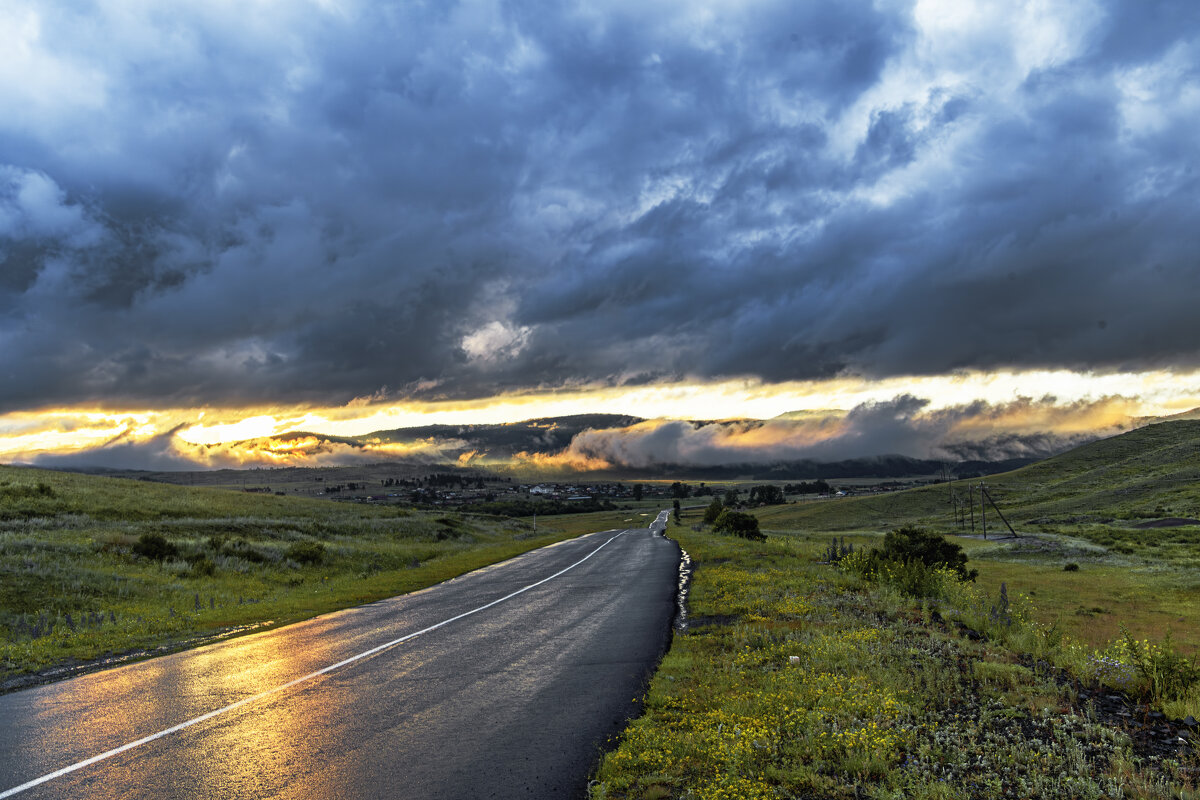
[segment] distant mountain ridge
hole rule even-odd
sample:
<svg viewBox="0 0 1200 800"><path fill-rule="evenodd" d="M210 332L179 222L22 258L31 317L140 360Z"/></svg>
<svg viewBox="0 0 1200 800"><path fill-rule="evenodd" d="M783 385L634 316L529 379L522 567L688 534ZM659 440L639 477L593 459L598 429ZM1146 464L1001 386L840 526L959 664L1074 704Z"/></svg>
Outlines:
<svg viewBox="0 0 1200 800"><path fill-rule="evenodd" d="M548 418L537 418L514 423L451 425L432 425L372 432L358 437L348 437L347 441L398 443L414 443L430 439L463 442L463 452L474 450L484 452L497 459L508 459L520 452L557 453L568 447L576 435L588 429L623 428L645 422L644 418L612 414L582 414Z"/></svg>
<svg viewBox="0 0 1200 800"><path fill-rule="evenodd" d="M282 442L314 436L327 441L362 447L372 444L414 444L436 441L447 464L464 463L491 470L520 472L531 465L512 463L519 454L552 456L567 450L576 436L588 430L623 429L651 421L644 418L614 414L583 414L548 418L537 418L514 423L432 425L377 431L357 436L335 437L297 431L271 437ZM901 478L939 474L945 466L962 476L1003 472L1037 461L1032 457L991 460L973 459L953 462L885 453L879 456L826 462L809 459L779 461L768 463L736 463L702 466L669 462L647 467L615 465L608 469L587 471L592 477L652 478L673 477L712 480L728 479L775 480L841 479L870 477ZM727 421L692 421L693 425L745 424L745 420ZM461 456L474 456L467 462L458 462ZM569 467L561 467L558 472L573 473ZM556 470L542 467L543 473Z"/></svg>

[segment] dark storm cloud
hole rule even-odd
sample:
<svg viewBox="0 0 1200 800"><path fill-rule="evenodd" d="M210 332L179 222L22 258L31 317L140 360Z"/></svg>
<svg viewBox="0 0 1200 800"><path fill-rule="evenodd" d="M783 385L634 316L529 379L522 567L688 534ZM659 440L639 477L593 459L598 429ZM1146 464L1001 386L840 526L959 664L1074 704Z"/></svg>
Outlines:
<svg viewBox="0 0 1200 800"><path fill-rule="evenodd" d="M978 5L976 22L953 28L921 5L857 2L668 3L204 4L192 8L16 2L0 14L7 37L0 92L0 410L64 403L342 403L354 397L470 396L535 385L757 375L771 381L835 375L938 373L959 368L1060 366L1096 369L1194 365L1200 328L1196 236L1200 23L1192 2L1074 4L1043 10Z"/></svg>

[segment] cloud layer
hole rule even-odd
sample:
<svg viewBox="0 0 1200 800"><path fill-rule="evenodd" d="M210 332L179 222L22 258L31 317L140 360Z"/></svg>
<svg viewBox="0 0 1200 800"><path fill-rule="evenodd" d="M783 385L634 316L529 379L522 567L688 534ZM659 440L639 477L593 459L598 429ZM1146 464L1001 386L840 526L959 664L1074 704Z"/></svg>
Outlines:
<svg viewBox="0 0 1200 800"><path fill-rule="evenodd" d="M1117 434L1144 422L1129 415L1130 404L1120 397L1088 402L1060 403L1055 398L1023 399L1001 404L976 403L931 409L927 400L904 394L891 400L862 403L848 412L820 411L791 414L774 419L709 422L636 419L611 415L582 416L495 425L418 427L351 437L298 433L207 444L188 441L180 436L182 425L161 434L127 427L99 445L36 452L29 459L40 466L173 470L232 467L317 466L389 462L578 471L630 471L746 465L777 465L803 461L833 462L892 455L951 463L1045 457L1100 436Z"/></svg>
<svg viewBox="0 0 1200 800"><path fill-rule="evenodd" d="M1193 223L1199 202L1200 6L1189 0L1042 2L689 2L207 3L159 8L132 0L98 4L17 0L0 11L0 412L76 404L192 407L482 396L525 388L754 376L769 382L854 374L870 376L937 374L962 368L1185 369L1198 364L1200 277Z"/></svg>
<svg viewBox="0 0 1200 800"><path fill-rule="evenodd" d="M928 402L907 394L890 401L862 404L845 414L817 413L773 420L699 424L680 421L649 421L632 427L587 431L577 435L566 450L551 457L531 457L533 463L581 468L616 467L648 468L666 465L705 467L733 464L759 465L807 460L826 462L894 455L925 459L1001 461L1016 458L1042 458L1102 435L1112 435L1128 429L1133 423L1119 399L1061 406L1049 399L1041 401L1025 399L997 406L980 403L929 411Z"/></svg>

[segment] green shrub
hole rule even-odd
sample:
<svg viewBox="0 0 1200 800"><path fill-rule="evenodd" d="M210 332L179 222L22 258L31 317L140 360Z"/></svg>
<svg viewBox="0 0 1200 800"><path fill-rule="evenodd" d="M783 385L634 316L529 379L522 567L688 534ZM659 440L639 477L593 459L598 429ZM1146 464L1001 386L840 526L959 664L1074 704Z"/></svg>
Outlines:
<svg viewBox="0 0 1200 800"><path fill-rule="evenodd" d="M321 564L325 555L325 549L323 543L312 541L302 541L293 543L289 546L285 554L287 558L300 564L307 565Z"/></svg>
<svg viewBox="0 0 1200 800"><path fill-rule="evenodd" d="M132 547L133 554L155 560L163 560L176 556L178 552L178 547L167 540L162 534L155 532L147 532L140 535L137 541Z"/></svg>
<svg viewBox="0 0 1200 800"><path fill-rule="evenodd" d="M1063 570L1067 572L1074 572L1079 570L1079 564L1072 562L1064 565Z"/></svg>
<svg viewBox="0 0 1200 800"><path fill-rule="evenodd" d="M836 561L841 569L867 581L891 586L904 595L921 598L946 598L954 584L975 579L977 570L966 571L965 566L967 558L959 546L946 541L944 537L913 527L903 527L887 534L882 548L855 551L844 554Z"/></svg>
<svg viewBox="0 0 1200 800"><path fill-rule="evenodd" d="M881 559L900 562L918 561L929 567L943 566L953 571L966 580L974 580L978 574L977 570L966 571L967 557L960 546L946 540L944 536L913 526L905 526L889 532L885 537L883 547L879 552Z"/></svg>
<svg viewBox="0 0 1200 800"><path fill-rule="evenodd" d="M253 563L263 563L267 561L267 557L259 550L255 548L243 539L235 539L222 547L222 554L235 556Z"/></svg>
<svg viewBox="0 0 1200 800"><path fill-rule="evenodd" d="M206 577L213 576L216 572L216 565L206 556L192 562L189 574L192 577Z"/></svg>
<svg viewBox="0 0 1200 800"><path fill-rule="evenodd" d="M759 529L759 522L757 517L747 513L732 511L726 509L718 516L714 525L714 532L728 534L755 541L766 541L766 536Z"/></svg>

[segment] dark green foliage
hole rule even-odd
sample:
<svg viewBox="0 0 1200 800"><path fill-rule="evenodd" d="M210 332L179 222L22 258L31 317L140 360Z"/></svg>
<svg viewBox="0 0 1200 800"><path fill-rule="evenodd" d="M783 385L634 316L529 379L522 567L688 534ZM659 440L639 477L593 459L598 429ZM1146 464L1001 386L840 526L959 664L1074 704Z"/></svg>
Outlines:
<svg viewBox="0 0 1200 800"><path fill-rule="evenodd" d="M1067 572L1074 572L1079 570L1079 564L1072 562L1064 565L1063 570Z"/></svg>
<svg viewBox="0 0 1200 800"><path fill-rule="evenodd" d="M754 486L751 490L748 502L752 505L772 505L785 503L785 499L783 491L777 486L769 485Z"/></svg>
<svg viewBox="0 0 1200 800"><path fill-rule="evenodd" d="M191 577L210 577L216 574L216 565L208 557L202 557L191 562L191 568L189 572Z"/></svg>
<svg viewBox="0 0 1200 800"><path fill-rule="evenodd" d="M240 539L236 539L223 546L222 551L223 554L234 556L253 563L263 563L267 561L266 556L260 551L252 546L244 540Z"/></svg>
<svg viewBox="0 0 1200 800"><path fill-rule="evenodd" d="M325 558L325 549L323 543L312 541L293 542L288 548L285 554L288 559L303 565L311 565L320 564Z"/></svg>
<svg viewBox="0 0 1200 800"><path fill-rule="evenodd" d="M671 496L674 498L687 498L691 492L691 488L686 483L674 482L670 488Z"/></svg>
<svg viewBox="0 0 1200 800"><path fill-rule="evenodd" d="M739 500L739 494L736 489L730 488L724 494L723 505L727 507L731 507L738 504Z"/></svg>
<svg viewBox="0 0 1200 800"><path fill-rule="evenodd" d="M788 494L830 494L834 490L825 480L819 479L813 482L802 482L795 484L786 484L783 491Z"/></svg>
<svg viewBox="0 0 1200 800"><path fill-rule="evenodd" d="M718 517L714 525L714 532L737 536L756 541L765 541L766 537L759 529L759 523L758 518L750 514L725 509Z"/></svg>
<svg viewBox="0 0 1200 800"><path fill-rule="evenodd" d="M724 509L720 499L715 497L706 509L703 518L704 524L713 524Z"/></svg>
<svg viewBox="0 0 1200 800"><path fill-rule="evenodd" d="M132 546L133 553L146 558L157 560L163 560L176 556L178 552L178 547L167 540L162 534L155 532L147 532L140 535L137 542Z"/></svg>
<svg viewBox="0 0 1200 800"><path fill-rule="evenodd" d="M837 537L834 536L829 546L823 553L823 561L827 563L835 563L854 552L854 548L853 544L847 544L843 536L840 542Z"/></svg>
<svg viewBox="0 0 1200 800"><path fill-rule="evenodd" d="M955 571L962 579L973 580L979 574L977 570L966 571L967 557L959 545L949 542L943 536L915 526L905 526L889 532L885 537L883 547L878 552L881 559L903 563L913 561L919 561L930 567L943 566Z"/></svg>

